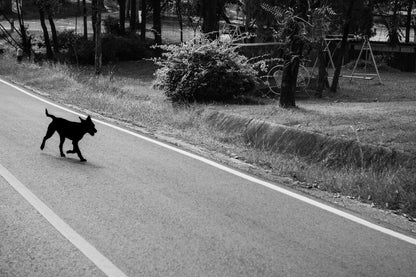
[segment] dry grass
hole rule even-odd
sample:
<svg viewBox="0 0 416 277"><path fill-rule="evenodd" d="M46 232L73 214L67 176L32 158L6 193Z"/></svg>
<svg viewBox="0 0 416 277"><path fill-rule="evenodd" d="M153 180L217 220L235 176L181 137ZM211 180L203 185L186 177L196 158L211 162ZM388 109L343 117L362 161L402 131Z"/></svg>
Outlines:
<svg viewBox="0 0 416 277"><path fill-rule="evenodd" d="M152 74L155 66L148 62L137 62L107 67L104 76L96 78L88 68L76 69L61 65L46 65L41 67L30 64L16 64L13 59L2 56L0 60L0 75L48 93L50 98L62 103L73 105L154 130L161 130L195 145L217 152L221 152L260 167L270 173L268 177L272 179L274 175L287 176L310 184L314 183L319 188L373 202L382 207L397 209L416 215L416 198L415 173L406 169L390 168L380 172L371 169L341 168L328 168L320 164L314 164L297 157L271 152L261 148L255 148L246 141L243 135L237 132L229 134L211 128L203 121L207 111L216 110L224 110L243 115L253 116L283 124L332 135L356 138L358 133L360 141L394 147L415 153L415 102L416 98L413 94L416 82L411 80L408 75L391 76L392 80L397 80L397 85L387 81L388 76L383 76L386 86L343 84L341 94L318 101L298 101L299 109L285 110L278 108L275 102L262 106L247 106L193 105L186 107L176 107L166 100L162 93L151 88ZM379 102L359 102L364 96L366 101L377 95ZM393 88L398 92L393 95L388 91Z"/></svg>
<svg viewBox="0 0 416 277"><path fill-rule="evenodd" d="M381 146L390 147L416 155L416 73L395 73L382 73L383 85L379 85L374 81L362 81L341 79L341 88L338 94L325 93L323 100L298 100L297 104L299 108L290 110L280 108L277 102L262 106L236 106L218 107L219 110L225 110L236 114L249 116L288 126L295 127L304 130L347 139L356 139L357 133L361 142Z"/></svg>

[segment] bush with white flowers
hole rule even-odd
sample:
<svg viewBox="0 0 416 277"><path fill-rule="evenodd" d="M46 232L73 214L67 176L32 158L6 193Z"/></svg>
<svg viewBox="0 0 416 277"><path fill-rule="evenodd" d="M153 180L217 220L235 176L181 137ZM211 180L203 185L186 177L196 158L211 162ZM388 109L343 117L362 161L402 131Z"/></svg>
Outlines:
<svg viewBox="0 0 416 277"><path fill-rule="evenodd" d="M237 47L233 45L231 41L210 40L204 37L202 37L180 45L168 45L160 46L164 52L161 58L157 59L156 62L160 67L156 72L156 79L155 84L158 88L162 89L166 96L175 102L234 102L254 91L256 84L256 71L253 65L249 63L247 58L237 52Z"/></svg>

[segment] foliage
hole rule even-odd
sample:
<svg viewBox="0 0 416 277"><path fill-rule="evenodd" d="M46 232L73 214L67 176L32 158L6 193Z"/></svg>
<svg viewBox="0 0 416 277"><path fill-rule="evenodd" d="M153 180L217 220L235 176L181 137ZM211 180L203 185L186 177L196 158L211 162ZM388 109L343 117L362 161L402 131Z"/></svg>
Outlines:
<svg viewBox="0 0 416 277"><path fill-rule="evenodd" d="M223 102L237 101L247 95L254 90L256 82L255 80L256 72L253 66L249 63L247 58L241 55L236 51L238 47L232 46L232 42L223 42L219 40L209 40L204 36L178 46L176 45L160 46L165 52L162 58L155 60L160 67L156 72L156 78L155 85L162 89L167 97L176 102L210 102L214 101Z"/></svg>
<svg viewBox="0 0 416 277"><path fill-rule="evenodd" d="M387 28L388 32L387 34L387 38L390 43L394 45L400 43L401 39L403 38L403 34L400 28L400 11L404 9L407 4L408 6L408 0L404 1L397 0L393 1L381 0L376 3L375 7L377 11L381 16L383 25Z"/></svg>
<svg viewBox="0 0 416 277"><path fill-rule="evenodd" d="M152 53L149 48L138 36L122 37L110 34L103 36L102 41L103 61L104 63L120 61L137 60L150 57ZM58 34L58 40L60 45L65 51L65 56L67 60L73 63L88 64L94 64L94 56L95 46L93 40L86 40L79 35L74 33L73 31L66 31Z"/></svg>
<svg viewBox="0 0 416 277"><path fill-rule="evenodd" d="M109 16L107 16L103 21L104 28L106 33L108 34L119 35L121 34L121 30L119 21L120 20L115 17Z"/></svg>
<svg viewBox="0 0 416 277"><path fill-rule="evenodd" d="M284 42L291 36L295 34L302 36L304 40L315 41L325 37L330 31L330 23L336 14L334 10L329 6L320 6L309 10L309 21L295 14L295 10L291 7L284 8L276 6L272 6L267 4L261 4L262 8L273 16L273 26L272 26L276 40Z"/></svg>
<svg viewBox="0 0 416 277"><path fill-rule="evenodd" d="M141 41L139 36L134 35L127 37L123 37L112 35L105 35L102 40L103 54L103 62L118 61L137 60L145 58L149 58L152 54L148 46L142 41Z"/></svg>
<svg viewBox="0 0 416 277"><path fill-rule="evenodd" d="M72 47L73 44L83 38L78 34L77 34L72 30L67 30L58 33L58 43L60 48L67 49L71 47Z"/></svg>
<svg viewBox="0 0 416 277"><path fill-rule="evenodd" d="M349 25L350 33L358 35L368 36L371 37L373 33L372 34L373 20L373 9L371 5L371 1L365 0L351 0L347 1L343 0L335 0L331 2L331 6L334 10L339 16L334 18L332 22L331 27L332 32L340 34L345 23L348 21L350 26ZM348 15L347 16L349 4L353 1L351 17L350 19Z"/></svg>
<svg viewBox="0 0 416 277"><path fill-rule="evenodd" d="M311 11L310 22L311 24L307 28L312 40L317 41L323 39L331 32L330 28L331 22L337 14L330 6L322 6L316 8Z"/></svg>

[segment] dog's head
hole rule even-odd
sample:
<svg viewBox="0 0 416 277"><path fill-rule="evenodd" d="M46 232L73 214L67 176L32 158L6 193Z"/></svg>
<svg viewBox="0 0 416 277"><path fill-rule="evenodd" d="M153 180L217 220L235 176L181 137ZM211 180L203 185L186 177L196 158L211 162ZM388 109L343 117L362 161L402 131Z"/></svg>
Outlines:
<svg viewBox="0 0 416 277"><path fill-rule="evenodd" d="M95 127L95 125L92 121L90 116L89 116L85 119L81 119L83 118L79 117L82 123L86 129L87 133L88 133L92 136L94 136L94 135L97 131Z"/></svg>

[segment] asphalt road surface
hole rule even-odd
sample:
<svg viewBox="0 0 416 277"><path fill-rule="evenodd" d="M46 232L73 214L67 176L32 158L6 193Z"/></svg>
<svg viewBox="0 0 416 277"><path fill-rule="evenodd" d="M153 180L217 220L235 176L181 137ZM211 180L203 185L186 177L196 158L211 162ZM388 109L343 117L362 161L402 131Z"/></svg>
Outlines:
<svg viewBox="0 0 416 277"><path fill-rule="evenodd" d="M97 134L93 137L86 135L79 144L87 163L80 163L75 154L61 159L58 148L59 141L57 133L47 141L44 151L38 149L51 119L45 116L45 107L52 114L78 122L78 116L29 96L14 88L0 82L0 210L0 276L240 276L416 276L416 243L411 238L407 241L379 231L290 196L238 175L223 170L218 166L160 145L106 125L96 122ZM66 140L65 151L71 148L70 142ZM27 188L19 193L15 186ZM31 192L36 199L29 202Z"/></svg>

